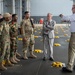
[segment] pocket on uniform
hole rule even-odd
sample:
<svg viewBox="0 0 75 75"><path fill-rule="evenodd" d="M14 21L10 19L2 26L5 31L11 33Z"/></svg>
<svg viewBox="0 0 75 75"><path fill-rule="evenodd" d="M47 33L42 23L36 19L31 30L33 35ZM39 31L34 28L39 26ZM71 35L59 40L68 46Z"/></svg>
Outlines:
<svg viewBox="0 0 75 75"><path fill-rule="evenodd" d="M34 45L33 44L35 43L34 36L32 33L30 39L30 44Z"/></svg>

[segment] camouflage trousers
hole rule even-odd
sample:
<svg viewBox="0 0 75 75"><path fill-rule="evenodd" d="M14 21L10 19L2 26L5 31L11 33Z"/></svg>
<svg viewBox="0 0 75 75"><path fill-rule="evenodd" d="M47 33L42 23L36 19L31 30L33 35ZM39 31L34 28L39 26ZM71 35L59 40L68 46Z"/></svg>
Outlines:
<svg viewBox="0 0 75 75"><path fill-rule="evenodd" d="M10 49L11 47L10 52L10 57L13 57L17 50L17 39L15 38L16 39L11 39L11 40Z"/></svg>
<svg viewBox="0 0 75 75"><path fill-rule="evenodd" d="M0 56L0 62L2 62L4 60L9 60L10 54L10 40L9 42L5 41L2 41L1 43Z"/></svg>
<svg viewBox="0 0 75 75"><path fill-rule="evenodd" d="M1 49L1 34L0 36L0 51Z"/></svg>
<svg viewBox="0 0 75 75"><path fill-rule="evenodd" d="M23 39L23 52L26 53L27 53L28 49L30 51L34 51L34 46L35 40L34 39L34 35L29 36L31 37L25 36L27 39L25 42Z"/></svg>

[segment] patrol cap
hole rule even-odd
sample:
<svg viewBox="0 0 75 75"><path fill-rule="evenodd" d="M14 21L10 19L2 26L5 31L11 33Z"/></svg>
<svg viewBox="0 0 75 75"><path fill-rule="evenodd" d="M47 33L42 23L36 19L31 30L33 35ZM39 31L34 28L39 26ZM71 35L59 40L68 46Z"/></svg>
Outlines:
<svg viewBox="0 0 75 75"><path fill-rule="evenodd" d="M3 17L7 18L5 17L10 17L11 15L9 13L5 13L3 16Z"/></svg>

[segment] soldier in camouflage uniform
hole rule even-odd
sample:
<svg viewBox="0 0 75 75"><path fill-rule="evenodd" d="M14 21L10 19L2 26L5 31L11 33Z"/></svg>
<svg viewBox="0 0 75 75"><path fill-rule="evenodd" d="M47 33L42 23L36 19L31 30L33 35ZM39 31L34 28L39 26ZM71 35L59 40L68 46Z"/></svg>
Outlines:
<svg viewBox="0 0 75 75"><path fill-rule="evenodd" d="M9 32L10 26L9 28L10 15L9 13L5 13L3 17L4 17L4 20L0 23L0 27L1 39L1 44L0 57L0 69L2 70L6 70L7 68L3 65L2 61L3 63L3 60L6 60L6 64L5 65L9 66L13 66L13 64L9 61L10 53L10 36Z"/></svg>
<svg viewBox="0 0 75 75"><path fill-rule="evenodd" d="M0 52L1 50L1 31L0 33ZM1 24L2 23L4 19L2 18L0 18L0 26Z"/></svg>
<svg viewBox="0 0 75 75"><path fill-rule="evenodd" d="M34 43L35 41L34 40L33 27L32 23L30 19L30 16L28 11L25 12L25 17L23 21L21 23L21 30L23 38L23 57L24 59L28 59L27 54L28 49L30 53L30 57L35 58L37 57L33 54L34 48Z"/></svg>
<svg viewBox="0 0 75 75"><path fill-rule="evenodd" d="M10 52L10 61L15 64L16 63L19 61L21 61L16 57L17 47L18 35L18 26L17 21L18 17L17 14L13 14L12 17L12 21L10 23L10 38L11 42L10 47L11 47Z"/></svg>

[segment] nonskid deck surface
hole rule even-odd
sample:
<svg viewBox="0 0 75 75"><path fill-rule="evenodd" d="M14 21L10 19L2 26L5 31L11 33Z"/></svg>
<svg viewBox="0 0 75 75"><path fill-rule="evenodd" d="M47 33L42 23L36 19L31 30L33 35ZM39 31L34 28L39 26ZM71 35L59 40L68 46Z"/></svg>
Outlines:
<svg viewBox="0 0 75 75"><path fill-rule="evenodd" d="M42 60L43 56L43 53L34 53L37 55L37 59L33 59L29 58L28 60L22 60L24 59L20 58L21 61L17 64L16 63L14 67L8 67L8 70L4 71L0 71L0 75L75 75L75 71L74 69L73 73L63 73L61 70L61 68L56 68L51 66L52 62L50 60L44 61ZM68 43L70 42L67 42L67 38L68 40L70 36L69 28L67 27L61 26L63 27L58 26L60 27L56 27L55 30L55 36L59 36L60 37L55 39L55 43L58 43L62 45L60 46L54 46L54 57L55 61L59 61L67 64L67 60L68 56L67 58L68 54ZM35 45L35 49L39 49L43 50L43 42L41 40L43 39L40 37L35 39L36 41ZM18 50L21 55L22 53L22 41L19 41L18 44ZM40 30L38 29L36 29L35 36L39 36L39 33L41 32L41 28ZM28 55L29 57L29 52ZM56 33L57 32L59 33ZM66 34L68 35L65 35Z"/></svg>

